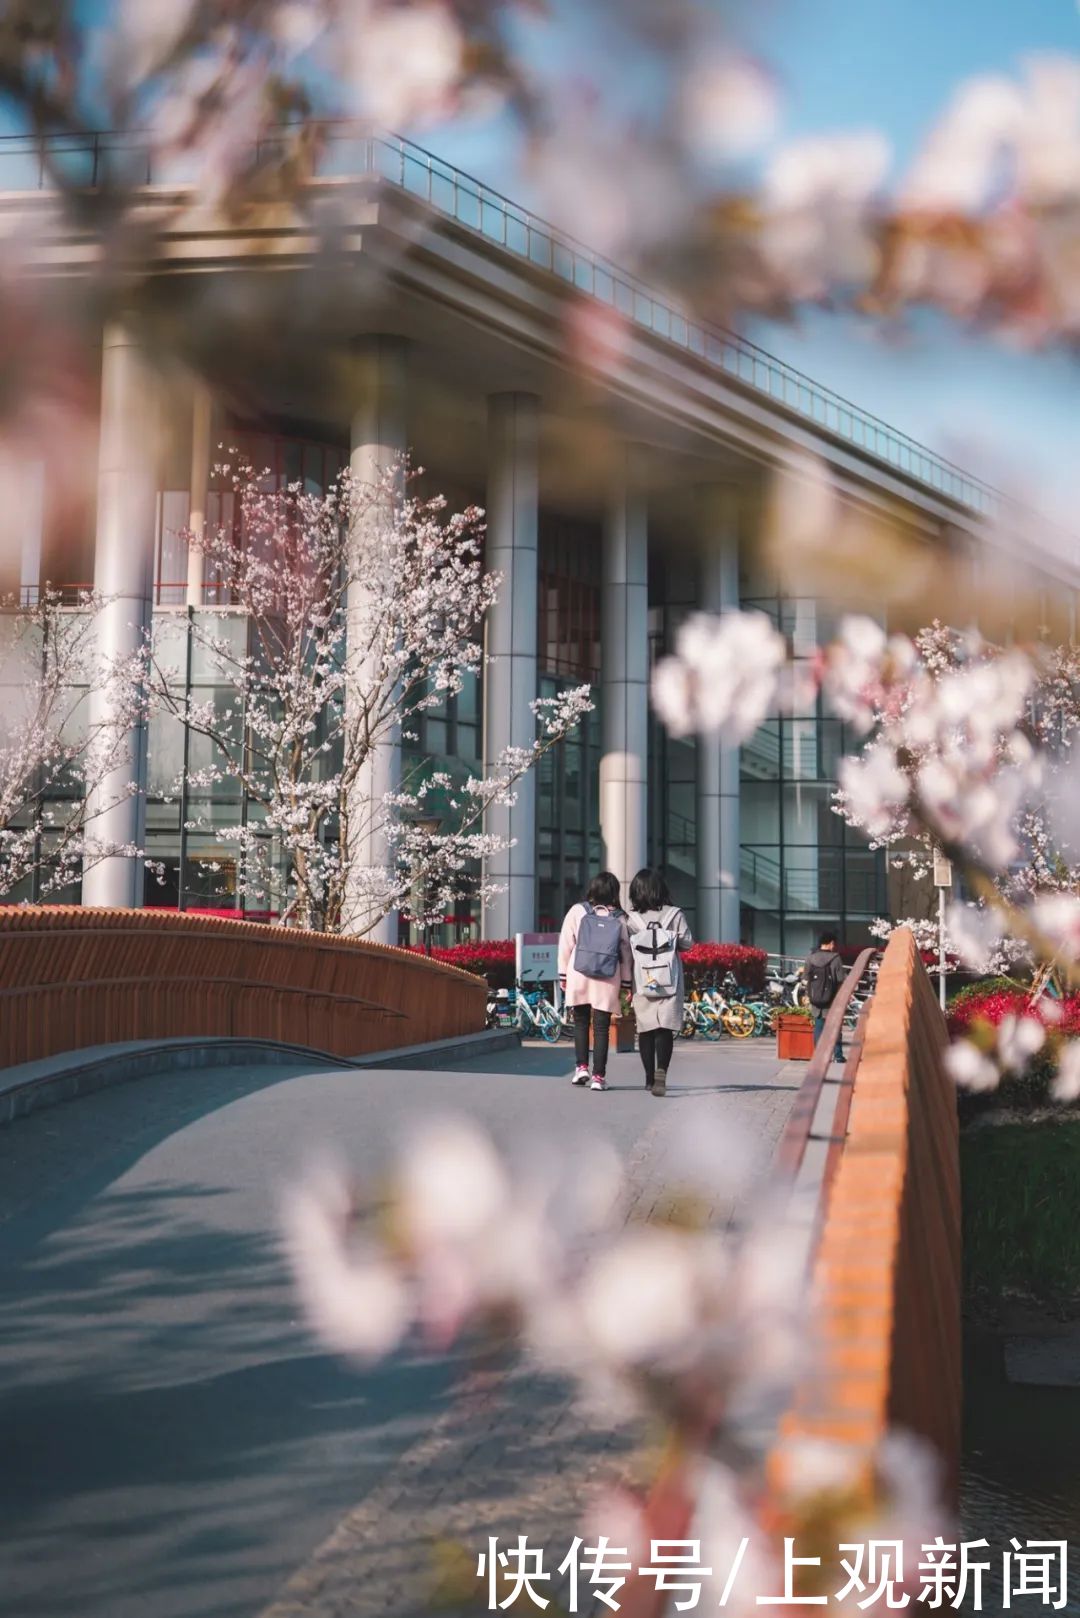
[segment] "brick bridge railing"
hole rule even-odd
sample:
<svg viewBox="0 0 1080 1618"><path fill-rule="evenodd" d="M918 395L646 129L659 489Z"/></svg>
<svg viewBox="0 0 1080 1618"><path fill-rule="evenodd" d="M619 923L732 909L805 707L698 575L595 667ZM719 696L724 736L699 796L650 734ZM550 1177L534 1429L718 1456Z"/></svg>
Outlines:
<svg viewBox="0 0 1080 1618"><path fill-rule="evenodd" d="M905 1429L930 1441L942 1461L947 1495L955 1499L961 1436L961 1227L958 1129L955 1091L943 1065L945 1023L910 931L898 931L889 939L864 1028L860 1061L855 1069L846 1133L824 1207L812 1268L817 1342L806 1375L782 1426L784 1437L816 1436L843 1443L868 1467L876 1445L890 1429Z"/></svg>
<svg viewBox="0 0 1080 1618"><path fill-rule="evenodd" d="M485 1023L486 985L474 976L409 952L359 940L311 934L222 919L158 911L14 906L0 909L0 1068L98 1044L183 1036L257 1038L310 1047L337 1056L351 1056L480 1031Z"/></svg>

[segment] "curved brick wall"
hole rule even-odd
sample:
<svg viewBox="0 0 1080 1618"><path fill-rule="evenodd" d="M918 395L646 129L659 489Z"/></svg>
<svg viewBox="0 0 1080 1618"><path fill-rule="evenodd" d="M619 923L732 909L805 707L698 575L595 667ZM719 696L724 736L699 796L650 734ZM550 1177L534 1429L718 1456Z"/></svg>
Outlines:
<svg viewBox="0 0 1080 1618"><path fill-rule="evenodd" d="M937 999L909 931L894 932L885 951L854 1087L848 1135L826 1211L814 1267L822 1334L816 1361L782 1426L785 1436L815 1435L844 1442L867 1457L888 1428L901 1427L929 1438L943 1459L948 1493L955 1497L961 1431L961 1214L956 1096L942 1062L947 1036Z"/></svg>
<svg viewBox="0 0 1080 1618"><path fill-rule="evenodd" d="M359 940L322 936L228 920L160 911L14 906L0 909L0 1067L98 1044L184 1035L255 1037L303 1045L336 1055L348 1056L481 1031L485 1024L486 986L480 979L415 954Z"/></svg>

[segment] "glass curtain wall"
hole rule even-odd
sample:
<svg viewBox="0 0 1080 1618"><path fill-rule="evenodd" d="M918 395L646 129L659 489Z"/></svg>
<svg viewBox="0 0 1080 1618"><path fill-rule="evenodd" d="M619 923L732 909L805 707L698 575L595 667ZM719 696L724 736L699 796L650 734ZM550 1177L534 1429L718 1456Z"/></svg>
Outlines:
<svg viewBox="0 0 1080 1618"><path fill-rule="evenodd" d="M177 908L271 920L277 913L265 896L240 893L243 882L238 845L227 832L259 821L259 806L248 801L236 776L222 770L222 760L207 737L186 734L178 721L162 714L152 721L148 741L147 864L143 902L149 907ZM159 664L168 669L177 692L189 691L197 703L211 702L223 711L234 707L235 691L222 680L191 626L200 622L242 656L250 650L247 618L230 607L224 591L212 577L206 580L204 607L185 608L187 559L182 533L191 503L188 489L170 489L159 492L155 584L154 645ZM310 493L321 493L339 473L347 456L341 447L289 436L227 428L224 441L260 473L267 491L300 481ZM227 525L234 518L234 497L227 487L211 487L207 502L207 526Z"/></svg>
<svg viewBox="0 0 1080 1618"><path fill-rule="evenodd" d="M816 696L802 712L770 718L741 749L741 890L743 939L773 952L803 957L823 927L836 929L843 945L868 943L870 921L886 912L884 859L832 809L839 759L859 741L841 722L827 715ZM812 599L769 596L743 600L743 607L764 611L787 637L797 660L809 658L820 638L829 636L833 628L822 605Z"/></svg>
<svg viewBox="0 0 1080 1618"><path fill-rule="evenodd" d="M594 710L574 733L540 760L537 783L537 925L543 931L557 930L568 907L582 897L591 874L600 868L601 854L598 794L598 779L601 744L600 703L600 567L598 534L587 526L542 515L540 529L538 654L540 695L549 696L587 681L593 685Z"/></svg>
<svg viewBox="0 0 1080 1618"><path fill-rule="evenodd" d="M697 932L697 747L693 738L673 737L656 716L650 701L648 739L648 860L663 872L674 902L682 908L693 933ZM699 583L696 563L668 546L654 551L650 561L649 599L654 603L649 610L649 673L658 660L672 650L681 622L698 607Z"/></svg>

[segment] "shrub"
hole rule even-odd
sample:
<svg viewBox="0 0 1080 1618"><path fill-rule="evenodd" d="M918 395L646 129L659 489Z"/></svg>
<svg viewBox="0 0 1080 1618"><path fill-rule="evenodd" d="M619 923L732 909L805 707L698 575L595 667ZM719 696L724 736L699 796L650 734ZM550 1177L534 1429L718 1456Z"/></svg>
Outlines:
<svg viewBox="0 0 1080 1618"><path fill-rule="evenodd" d="M708 977L721 977L730 970L741 987L758 992L764 988L767 962L767 952L757 947L738 944L702 942L694 945L682 956L688 979L695 984L700 984Z"/></svg>
<svg viewBox="0 0 1080 1618"><path fill-rule="evenodd" d="M1007 1015L1038 1017L1048 1029L1068 1037L1080 1037L1080 994L1074 994L1060 1001L1043 995L1034 1005L1030 1005L1030 988L1010 978L998 977L982 980L961 990L951 998L947 1007L949 1032L954 1037L970 1035L977 1040L981 1026L984 1032L997 1027ZM1046 1105L1050 1097L1050 1087L1056 1071L1056 1041L1049 1040L1020 1074L1006 1074L997 1090L973 1097L961 1095L961 1116L992 1108L1010 1108L1020 1110Z"/></svg>
<svg viewBox="0 0 1080 1618"><path fill-rule="evenodd" d="M515 941L511 939L469 942L447 947L433 947L431 957L485 979L492 989L513 987L515 979L516 955ZM412 946L414 952L424 953L422 946Z"/></svg>
<svg viewBox="0 0 1080 1618"><path fill-rule="evenodd" d="M1009 1014L1036 1016L1048 1027L1072 1038L1080 1034L1080 994L1073 994L1059 1001L1043 995L1034 1005L1029 1004L1030 990L1008 978L989 979L972 985L953 996L947 1008L949 1029L954 1036L968 1032L979 1021L995 1027Z"/></svg>
<svg viewBox="0 0 1080 1618"><path fill-rule="evenodd" d="M708 977L721 977L730 970L740 985L751 990L761 990L764 986L767 956L765 951L752 946L698 942L683 957L688 979L696 985ZM464 943L448 947L436 947L431 950L432 957L485 978L492 989L513 987L516 961L515 942L510 939ZM414 952L423 953L421 946L413 946Z"/></svg>

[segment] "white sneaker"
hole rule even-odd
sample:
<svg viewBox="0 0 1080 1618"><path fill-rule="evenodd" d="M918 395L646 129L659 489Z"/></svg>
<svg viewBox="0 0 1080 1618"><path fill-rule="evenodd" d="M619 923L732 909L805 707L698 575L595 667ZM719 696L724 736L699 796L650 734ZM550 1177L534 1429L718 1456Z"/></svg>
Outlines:
<svg viewBox="0 0 1080 1618"><path fill-rule="evenodd" d="M605 1077L597 1074L593 1074L591 1080L590 1089L598 1091L605 1091L609 1088Z"/></svg>
<svg viewBox="0 0 1080 1618"><path fill-rule="evenodd" d="M576 1067L572 1080L572 1084L579 1086L584 1085L588 1083L591 1077L589 1068L583 1064Z"/></svg>

